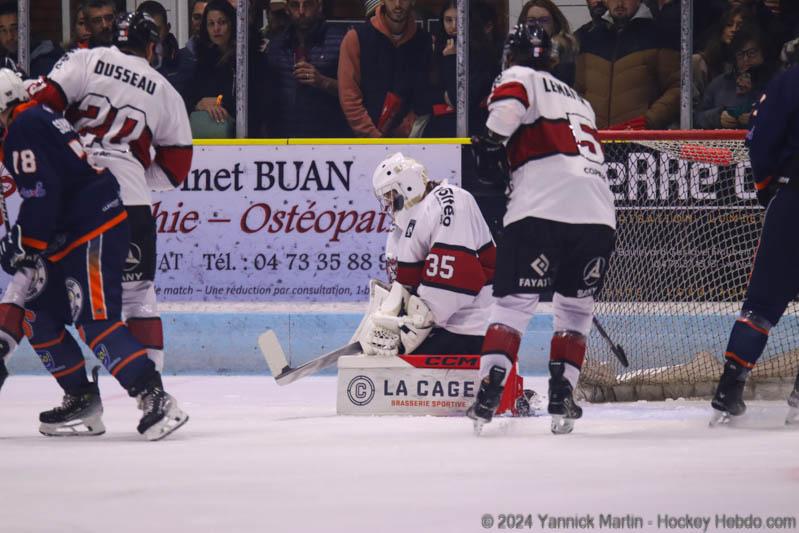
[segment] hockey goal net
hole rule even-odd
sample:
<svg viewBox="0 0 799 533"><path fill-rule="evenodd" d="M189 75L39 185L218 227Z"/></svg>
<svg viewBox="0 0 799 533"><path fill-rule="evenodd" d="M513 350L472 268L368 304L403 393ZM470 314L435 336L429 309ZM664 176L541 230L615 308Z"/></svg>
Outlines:
<svg viewBox="0 0 799 533"><path fill-rule="evenodd" d="M756 202L743 131L680 131L652 132L629 131L625 132L601 132L608 166L608 179L617 201L617 246L596 308L597 317L613 341L624 348L631 366L623 368L602 338L593 330L579 388L580 396L590 401L662 400L668 398L712 396L722 368L724 348L744 296L765 212ZM780 323L772 330L766 351L750 377L746 396L760 398L786 398L799 368L799 305L792 301Z"/></svg>

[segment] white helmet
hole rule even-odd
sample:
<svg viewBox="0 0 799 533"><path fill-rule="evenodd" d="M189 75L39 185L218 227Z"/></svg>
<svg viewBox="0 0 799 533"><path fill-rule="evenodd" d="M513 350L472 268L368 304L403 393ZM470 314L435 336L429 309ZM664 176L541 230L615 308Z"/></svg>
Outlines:
<svg viewBox="0 0 799 533"><path fill-rule="evenodd" d="M13 105L25 101L29 100L29 96L26 90L20 75L12 70L7 68L2 68L0 71L0 113L6 110Z"/></svg>
<svg viewBox="0 0 799 533"><path fill-rule="evenodd" d="M383 209L391 214L396 225L404 228L409 218L409 210L420 202L424 197L428 182L427 172L422 164L413 159L406 157L401 153L395 153L384 160L378 165L373 174L373 189Z"/></svg>

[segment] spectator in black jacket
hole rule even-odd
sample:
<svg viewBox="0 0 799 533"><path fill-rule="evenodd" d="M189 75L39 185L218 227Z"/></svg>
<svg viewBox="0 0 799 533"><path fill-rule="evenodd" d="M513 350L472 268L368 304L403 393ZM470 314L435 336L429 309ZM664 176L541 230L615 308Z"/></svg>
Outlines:
<svg viewBox="0 0 799 533"><path fill-rule="evenodd" d="M160 40L155 50L155 55L151 62L152 66L169 81L175 87L177 91L182 93L187 80L183 80L178 77L178 55L179 47L176 37L170 32L171 26L168 22L166 10L163 5L154 0L146 0L138 6L137 11L146 13L152 18L158 28Z"/></svg>
<svg viewBox="0 0 799 533"><path fill-rule="evenodd" d="M22 72L18 62L18 19L16 2L9 2L0 5L0 46L5 57L1 60L3 66ZM30 77L46 76L64 52L62 48L51 40L43 40L35 41L31 47L30 64Z"/></svg>
<svg viewBox="0 0 799 533"><path fill-rule="evenodd" d="M323 18L321 0L288 0L289 26L271 39L265 58L266 71L264 75L267 85L268 102L265 107L265 124L268 135L272 137L317 137L321 138L349 136L349 128L339 105L337 74L340 44L346 29L338 25L330 25Z"/></svg>

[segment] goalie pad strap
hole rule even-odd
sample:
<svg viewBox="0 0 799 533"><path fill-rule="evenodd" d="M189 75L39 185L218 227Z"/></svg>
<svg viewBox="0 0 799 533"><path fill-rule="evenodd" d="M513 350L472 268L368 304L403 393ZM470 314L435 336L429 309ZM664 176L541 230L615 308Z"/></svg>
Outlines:
<svg viewBox="0 0 799 533"><path fill-rule="evenodd" d="M136 340L146 348L158 350L163 350L163 329L161 319L157 317L132 317L127 320L127 326L130 332Z"/></svg>
<svg viewBox="0 0 799 533"><path fill-rule="evenodd" d="M561 361L567 363L578 370L580 370L584 362L586 349L586 337L580 333L572 331L556 331L553 335L551 342L550 361Z"/></svg>

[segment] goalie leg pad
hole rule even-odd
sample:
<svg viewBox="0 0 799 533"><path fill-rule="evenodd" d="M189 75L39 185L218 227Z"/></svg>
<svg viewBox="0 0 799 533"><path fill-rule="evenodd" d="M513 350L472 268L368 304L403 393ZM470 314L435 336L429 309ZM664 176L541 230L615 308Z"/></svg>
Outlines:
<svg viewBox="0 0 799 533"><path fill-rule="evenodd" d="M409 298L406 308L406 316L404 316L399 329L401 346L403 353L413 353L430 334L434 326L434 322L432 313L426 304L418 296L414 295Z"/></svg>
<svg viewBox="0 0 799 533"><path fill-rule="evenodd" d="M748 369L753 368L765 349L772 324L762 316L750 310L743 310L733 326L725 353L725 357Z"/></svg>

